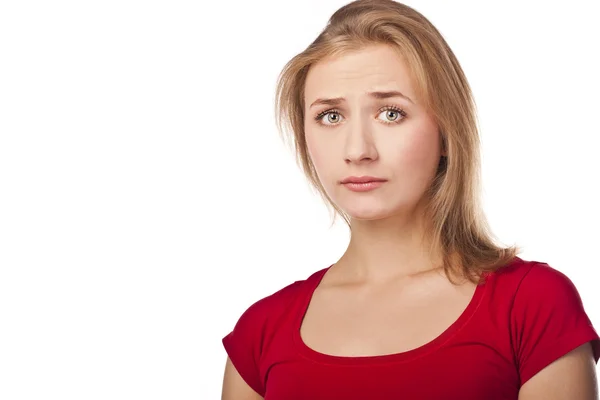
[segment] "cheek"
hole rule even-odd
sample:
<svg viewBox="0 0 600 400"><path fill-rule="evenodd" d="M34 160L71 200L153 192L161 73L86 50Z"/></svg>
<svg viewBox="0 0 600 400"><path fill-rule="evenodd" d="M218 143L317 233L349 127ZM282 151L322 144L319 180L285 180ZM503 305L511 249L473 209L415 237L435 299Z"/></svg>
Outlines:
<svg viewBox="0 0 600 400"><path fill-rule="evenodd" d="M324 186L327 182L327 178L325 180L323 175L327 173L328 167L328 162L332 162L332 151L325 151L324 145L316 143L312 138L308 132L306 135L306 143L307 147L308 155L314 166L316 170L318 176Z"/></svg>
<svg viewBox="0 0 600 400"><path fill-rule="evenodd" d="M408 168L415 168L428 171L431 164L435 163L436 167L440 156L439 145L439 141L433 132L416 132L415 134L408 136L402 146L397 147L398 154L397 157L400 163Z"/></svg>
<svg viewBox="0 0 600 400"><path fill-rule="evenodd" d="M410 191L415 191L415 193L421 193L431 184L437 170L441 153L438 146L439 142L434 132L421 132L410 136L402 145L391 149L386 155L393 166L394 179L400 184Z"/></svg>

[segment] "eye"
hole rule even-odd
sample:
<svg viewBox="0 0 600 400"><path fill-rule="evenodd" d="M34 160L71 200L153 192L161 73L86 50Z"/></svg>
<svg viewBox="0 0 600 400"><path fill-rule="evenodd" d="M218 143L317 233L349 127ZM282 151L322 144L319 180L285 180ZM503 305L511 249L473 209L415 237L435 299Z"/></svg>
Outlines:
<svg viewBox="0 0 600 400"><path fill-rule="evenodd" d="M321 124L327 126L335 125L340 122L341 115L339 111L337 110L331 109L333 110L327 110L320 113L315 117L316 122L317 121ZM324 120L328 121L325 124Z"/></svg>
<svg viewBox="0 0 600 400"><path fill-rule="evenodd" d="M406 116L406 113L401 109L397 107L393 106L384 106L380 111L380 115L384 114L384 123L392 124L397 123Z"/></svg>
<svg viewBox="0 0 600 400"><path fill-rule="evenodd" d="M398 107L391 105L382 107L378 111L378 116L384 114L384 117L381 121L385 124L399 124L406 116L406 112ZM344 120L338 109L329 109L318 114L315 119L318 123L324 126L332 127L339 124L341 119Z"/></svg>

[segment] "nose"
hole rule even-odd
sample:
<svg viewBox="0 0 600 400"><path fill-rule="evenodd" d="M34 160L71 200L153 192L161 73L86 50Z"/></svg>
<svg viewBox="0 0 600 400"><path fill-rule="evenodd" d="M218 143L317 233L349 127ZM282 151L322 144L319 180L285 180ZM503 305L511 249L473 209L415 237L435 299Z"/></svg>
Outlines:
<svg viewBox="0 0 600 400"><path fill-rule="evenodd" d="M347 163L359 163L367 161L372 161L377 159L378 155L371 129L366 122L362 122L358 119L353 121L349 121L346 125L347 129L346 135L345 152L345 159Z"/></svg>

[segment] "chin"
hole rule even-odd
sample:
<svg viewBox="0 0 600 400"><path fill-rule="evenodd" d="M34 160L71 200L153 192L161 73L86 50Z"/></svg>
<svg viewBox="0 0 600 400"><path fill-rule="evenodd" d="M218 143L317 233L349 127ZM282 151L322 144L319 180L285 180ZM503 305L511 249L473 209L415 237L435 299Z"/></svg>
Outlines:
<svg viewBox="0 0 600 400"><path fill-rule="evenodd" d="M384 219L394 214L392 210L379 206L373 206L375 205L367 206L365 205L360 207L355 205L356 206L339 207L349 216L353 219L358 220L364 220L364 221Z"/></svg>
<svg viewBox="0 0 600 400"><path fill-rule="evenodd" d="M374 215L353 215L349 214L352 220L359 221L376 221L385 219L385 216L378 215L372 214Z"/></svg>

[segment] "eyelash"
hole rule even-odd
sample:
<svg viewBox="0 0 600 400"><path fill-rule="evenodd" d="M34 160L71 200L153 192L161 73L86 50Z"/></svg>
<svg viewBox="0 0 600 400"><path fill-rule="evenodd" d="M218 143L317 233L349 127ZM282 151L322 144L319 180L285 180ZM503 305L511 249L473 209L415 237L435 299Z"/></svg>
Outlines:
<svg viewBox="0 0 600 400"><path fill-rule="evenodd" d="M382 107L378 110L378 114L385 111L394 111L399 113L401 117L395 121L382 121L384 124L391 125L400 123L406 116L406 112L402 109L396 106L390 105ZM321 122L323 117L331 113L333 113L341 115L339 109L331 109L320 112L315 118L316 121L323 126L328 127L332 127L337 125L340 123L328 124L324 124Z"/></svg>

